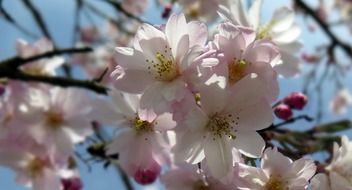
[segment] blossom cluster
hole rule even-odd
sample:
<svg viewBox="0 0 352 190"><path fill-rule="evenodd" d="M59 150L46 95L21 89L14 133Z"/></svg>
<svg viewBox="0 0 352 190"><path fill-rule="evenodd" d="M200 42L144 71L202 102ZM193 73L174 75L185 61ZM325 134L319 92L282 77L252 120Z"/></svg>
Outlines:
<svg viewBox="0 0 352 190"><path fill-rule="evenodd" d="M294 19L294 13L290 8L284 7L275 11L271 20L264 25L260 20L261 0L254 1L247 13L243 7L242 1L179 1L187 15L179 14L171 15L166 24L161 26L153 26L145 23L138 28L131 47L115 47L115 58L110 48L100 48L93 57L81 55L74 57L72 62L78 63L95 62L95 66L86 66L89 75L98 76L103 70L102 62L109 65L108 76L101 81L110 87L107 96L97 96L81 89L71 88L66 89L39 84L26 85L16 81L6 81L6 90L1 94L0 133L0 164L16 171L18 182L35 190L77 190L82 188L77 170L72 164L76 145L84 141L94 133L92 125L98 123L115 129L114 137L107 145L105 150L107 157L114 155L119 159L112 159L131 177L138 183L143 185L152 183L159 177L167 189L211 189L300 190L308 189L310 180L316 173L316 166L312 159L306 158L292 160L284 155L277 146L268 145L258 131L266 129L273 123L274 113L271 104L278 99L279 91L278 77L295 77L299 72L299 60L296 55L302 46L299 40L300 30ZM324 172L315 176L312 185L312 189L350 189L351 173L343 166L350 161L351 144L345 136L339 149L335 144L333 162L324 168ZM65 63L61 56L26 64L21 68L25 73L56 76L56 68ZM18 55L23 58L49 51L54 48L48 40L40 40L38 44L30 45L23 41L18 41ZM210 33L206 24L200 21L187 21L186 17L200 17L212 22L218 13L223 21L216 26L215 34ZM284 100L285 107L301 110L306 103L306 99L294 93L293 98ZM91 43L95 35L93 29L84 31L85 35L83 41ZM128 8L127 3L124 8L137 13L143 12L144 6ZM199 12L210 6L220 7L212 12ZM261 159L260 167L256 167L255 159ZM340 109L338 101L333 109ZM281 118L288 119L292 114Z"/></svg>

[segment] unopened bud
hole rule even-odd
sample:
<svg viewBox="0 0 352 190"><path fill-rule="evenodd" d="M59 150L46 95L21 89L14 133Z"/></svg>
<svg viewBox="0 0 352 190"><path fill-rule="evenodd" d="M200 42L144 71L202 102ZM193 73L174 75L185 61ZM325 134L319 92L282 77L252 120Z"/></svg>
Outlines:
<svg viewBox="0 0 352 190"><path fill-rule="evenodd" d="M169 17L172 11L172 4L168 4L166 5L165 6L162 14L162 18L166 19L167 18Z"/></svg>
<svg viewBox="0 0 352 190"><path fill-rule="evenodd" d="M293 114L292 110L289 106L284 104L281 104L279 105L274 108L274 112L277 117L284 120L287 120L291 118Z"/></svg>
<svg viewBox="0 0 352 190"><path fill-rule="evenodd" d="M159 175L161 170L160 165L159 165L155 163L152 167L146 169L142 169L142 168L137 170L134 176L134 178L136 182L142 185L146 185L154 183Z"/></svg>
<svg viewBox="0 0 352 190"><path fill-rule="evenodd" d="M284 98L283 103L289 106L294 109L301 110L304 108L308 101L308 100L307 96L299 92L294 92Z"/></svg>
<svg viewBox="0 0 352 190"><path fill-rule="evenodd" d="M83 186L80 178L76 177L72 178L64 179L61 180L62 187L63 185L63 190L82 190Z"/></svg>

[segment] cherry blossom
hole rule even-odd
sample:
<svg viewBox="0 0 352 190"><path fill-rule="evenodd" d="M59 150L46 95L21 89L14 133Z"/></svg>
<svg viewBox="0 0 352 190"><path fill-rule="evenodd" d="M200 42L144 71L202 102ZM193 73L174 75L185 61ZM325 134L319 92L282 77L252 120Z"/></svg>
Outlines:
<svg viewBox="0 0 352 190"><path fill-rule="evenodd" d="M273 117L271 107L263 96L262 85L260 80L253 74L246 77L239 81L230 89L226 91L215 84L203 87L200 91L200 106L192 107L184 120L188 127L186 132L180 136L178 141L174 149L176 160L185 160L193 164L200 162L205 158L210 171L215 178L221 178L229 173L233 164L232 162L233 158L231 149L235 147L242 153L250 157L260 157L265 145L264 141L256 131L267 127L272 123ZM245 88L249 86L254 88ZM253 119L254 115L256 119Z"/></svg>
<svg viewBox="0 0 352 190"><path fill-rule="evenodd" d="M277 9L274 13L270 21L265 24L260 24L262 0L255 0L247 13L242 5L244 1L239 0L237 1L232 1L230 8L224 6L220 6L219 12L220 16L234 24L244 26L250 27L256 31L256 39L267 39L271 41L278 46L281 55L281 59L276 60L272 62L272 64L278 73L286 77L290 77L296 75L300 72L299 67L300 62L298 58L295 54L301 49L302 45L298 40L300 35L301 31L297 24L295 22L294 13L291 9L284 7Z"/></svg>
<svg viewBox="0 0 352 190"><path fill-rule="evenodd" d="M313 178L312 183L313 184L312 189L315 190L321 189L326 190L333 190L337 189L342 190L347 190L351 189L352 185L351 181L352 177L352 172L351 174L352 169L350 164L352 160L352 144L350 140L345 135L341 137L341 146L339 147L337 143L334 143L333 157L331 162L326 168L327 174L320 173Z"/></svg>
<svg viewBox="0 0 352 190"><path fill-rule="evenodd" d="M101 122L118 128L117 134L112 142L108 147L107 152L109 154L119 154L119 158L118 162L121 166L129 175L134 176L138 170L144 170L154 168L156 163L160 165L169 163L169 159L168 146L162 134L164 132L175 127L176 123L172 120L172 116L170 113L166 113L159 115L151 112L147 112L139 109L140 97L136 95L124 93L116 90L112 90L108 93L112 100L112 103L104 99L98 100L94 104L97 111L100 115L96 119Z"/></svg>
<svg viewBox="0 0 352 190"><path fill-rule="evenodd" d="M22 106L21 113L19 117L29 134L40 144L44 145L58 154L58 159L65 159L73 153L74 145L76 143L81 142L92 133L90 116L92 109L91 105L88 103L90 99L86 91L74 88L66 89L59 88L57 87L53 88L32 89L28 94L29 98L25 106Z"/></svg>
<svg viewBox="0 0 352 190"><path fill-rule="evenodd" d="M187 23L183 14L171 16L165 27L165 33L159 29L147 24L142 25L137 33L135 41L134 48L120 47L116 48L119 65L116 69L113 74L117 78L114 83L117 89L123 90L130 93L143 93L141 100L141 107L145 109L151 109L158 114L168 110L171 103L177 101L181 101L187 93L187 86L186 81L187 75L192 75L194 68L191 64L195 61L196 57L202 53L203 49L202 47L205 43L207 39L207 30L204 24L195 21Z"/></svg>
<svg viewBox="0 0 352 190"><path fill-rule="evenodd" d="M333 113L340 114L345 113L347 110L348 106L352 105L352 96L349 91L348 89L342 89L337 92L337 93L330 103L330 109Z"/></svg>
<svg viewBox="0 0 352 190"><path fill-rule="evenodd" d="M239 163L235 165L235 181L239 189L263 190L270 189L281 190L308 189L308 182L315 173L316 167L313 161L308 159L302 158L298 160L294 161L278 152L276 148L273 149L269 148L265 150L261 163L261 168L257 168Z"/></svg>
<svg viewBox="0 0 352 190"><path fill-rule="evenodd" d="M25 72L34 75L56 75L56 69L61 66L64 62L64 58L60 57L53 57L55 58L45 59L41 59L41 60L30 63L23 66L20 68ZM42 39L32 44L30 44L27 42L23 40L19 39L16 45L17 51L20 57L25 58L26 58L44 53L53 50L53 43L46 39Z"/></svg>
<svg viewBox="0 0 352 190"><path fill-rule="evenodd" d="M278 87L277 74L270 64L273 60L278 59L279 55L274 45L270 42L266 40L255 40L255 33L251 29L238 27L228 22L219 25L219 33L215 35L214 43L214 47L218 52L223 54L218 58L220 63L212 68L217 75L224 76L227 81L227 85L230 86L234 84L248 74L252 73L256 73L265 86L267 96L269 101L274 101L277 97L279 92Z"/></svg>

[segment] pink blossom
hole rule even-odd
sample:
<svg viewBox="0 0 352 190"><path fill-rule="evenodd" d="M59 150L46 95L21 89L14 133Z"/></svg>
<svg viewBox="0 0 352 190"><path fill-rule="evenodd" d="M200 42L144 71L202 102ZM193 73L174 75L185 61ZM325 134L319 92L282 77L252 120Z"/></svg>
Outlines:
<svg viewBox="0 0 352 190"><path fill-rule="evenodd" d="M64 58L60 57L53 57L55 58L45 59L41 59L37 61L33 62L32 62L21 67L22 70L27 73L34 75L56 75L56 71L55 70L63 64L64 64ZM25 58L26 58L42 54L53 50L53 43L46 39L42 39L32 44L31 44L21 39L17 41L16 45L17 51L20 57Z"/></svg>
<svg viewBox="0 0 352 190"><path fill-rule="evenodd" d="M235 169L235 183L239 189L247 190L258 190L275 189L282 190L287 189L291 190L296 189L305 190L303 189L308 189L309 180L315 173L316 167L313 161L308 159L302 158L298 160L294 161L278 152L276 148L273 149L269 148L264 151L263 157L261 161L261 168L257 168L245 165L240 163L236 164Z"/></svg>
<svg viewBox="0 0 352 190"><path fill-rule="evenodd" d="M207 30L204 24L195 21L187 23L184 15L172 15L165 26L165 32L147 24L142 25L138 30L133 48L121 47L116 48L119 65L116 69L113 74L117 78L114 83L116 88L131 93L143 93L140 106L144 109L150 109L157 113L161 113L170 109L170 105L176 101L182 101L187 93L187 86L186 79L189 75L196 74L196 71L192 72L195 59L202 53L203 49L202 47L205 43L207 39Z"/></svg>
<svg viewBox="0 0 352 190"><path fill-rule="evenodd" d="M199 169L197 169L197 165L192 165L184 163L185 164L179 164L175 166L165 173L161 178L162 184L163 182L167 189L172 190L180 190L178 189L187 190L201 189L214 190L229 190L234 188L230 185L226 185L219 180L214 178L210 175L203 171Z"/></svg>
<svg viewBox="0 0 352 190"><path fill-rule="evenodd" d="M47 190L60 189L61 185L59 175L56 169L56 166L52 159L50 155L48 155L44 148L36 143L33 139L27 137L23 138L23 135L19 138L11 136L11 138L7 138L0 140L0 164L7 167L11 168L15 171L17 176L16 179L17 182L35 190Z"/></svg>
<svg viewBox="0 0 352 190"><path fill-rule="evenodd" d="M173 128L176 124L172 119L172 115L168 113L157 115L154 113L139 109L140 96L120 92L116 90L112 90L108 93L111 98L112 102L103 99L97 100L94 104L94 106L99 115L93 116L98 121L118 128L118 130L114 139L107 149L108 154L119 154L119 159L118 161L121 166L130 176L134 176L139 169L141 171L153 168L156 162L158 165L167 164L170 162L168 146L163 136L163 132Z"/></svg>
<svg viewBox="0 0 352 190"><path fill-rule="evenodd" d="M21 114L19 115L19 119L26 128L26 131L40 144L44 145L55 152L57 151L58 159L66 160L73 152L74 144L83 141L88 135L92 134L91 123L89 116L91 113L92 108L89 103L89 99L87 91L73 88L65 89L56 87L52 88L35 89L31 89L31 92L28 94L29 98L28 102L21 108Z"/></svg>
<svg viewBox="0 0 352 190"><path fill-rule="evenodd" d="M337 93L330 103L330 110L334 113L338 114L345 113L347 110L348 106L352 105L352 96L349 91L348 89L342 89L337 92Z"/></svg>
<svg viewBox="0 0 352 190"><path fill-rule="evenodd" d="M265 146L265 142L256 131L267 127L272 123L273 117L271 107L263 95L264 90L261 81L253 74L247 76L232 86L231 89L225 90L214 84L207 86L203 86L200 92L200 99L199 106L192 107L188 113L184 122L187 126L187 130L183 133L179 135L178 140L174 149L176 160L184 160L190 163L195 164L201 161L205 158L210 171L214 177L221 178L227 175L231 171L233 157L231 149L236 148L242 153L250 157L260 157Z"/></svg>
<svg viewBox="0 0 352 190"><path fill-rule="evenodd" d="M302 110L306 105L308 101L308 97L302 93L298 92L294 92L284 98L283 101L283 103L289 106L293 109Z"/></svg>
<svg viewBox="0 0 352 190"><path fill-rule="evenodd" d="M224 55L219 58L220 63L216 66L212 68L217 75L224 76L227 81L227 86L231 86L248 74L252 73L256 73L259 79L261 79L266 89L266 94L268 98L268 101L273 101L278 97L279 90L276 71L273 68L270 63L279 57L279 53L273 44L266 40L255 40L255 34L251 29L238 27L228 22L219 25L219 34L215 34L214 44L214 48Z"/></svg>

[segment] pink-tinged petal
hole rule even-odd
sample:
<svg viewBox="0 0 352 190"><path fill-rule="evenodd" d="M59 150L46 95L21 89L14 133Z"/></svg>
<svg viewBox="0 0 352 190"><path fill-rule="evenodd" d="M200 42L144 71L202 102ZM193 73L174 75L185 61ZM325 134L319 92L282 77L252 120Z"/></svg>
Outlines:
<svg viewBox="0 0 352 190"><path fill-rule="evenodd" d="M46 168L42 177L35 177L32 183L32 188L36 190L53 190L60 189L61 187L61 183L60 179L58 175L55 171L47 169Z"/></svg>
<svg viewBox="0 0 352 190"><path fill-rule="evenodd" d="M272 148L267 148L264 153L261 163L261 168L265 170L267 172L265 173L273 174L277 174L281 175L289 172L291 168L291 166L292 160L285 156L279 152L278 152L277 148L271 149Z"/></svg>
<svg viewBox="0 0 352 190"><path fill-rule="evenodd" d="M258 75L258 79L262 81L265 85L265 92L264 96L265 96L268 102L272 102L276 100L279 94L279 85L276 71L275 71L269 63L261 62L257 62L256 64L252 64L251 67L245 72L251 73L255 73Z"/></svg>
<svg viewBox="0 0 352 190"><path fill-rule="evenodd" d="M139 109L138 112L138 117L142 120L150 122L150 123L154 121L157 116L153 110L143 109Z"/></svg>
<svg viewBox="0 0 352 190"><path fill-rule="evenodd" d="M248 17L250 21L251 25L253 27L256 31L260 24L261 14L261 10L263 1L261 0L255 0L252 4L248 11Z"/></svg>
<svg viewBox="0 0 352 190"><path fill-rule="evenodd" d="M232 164L232 154L230 145L228 141L228 139L218 138L214 139L212 138L208 138L205 143L204 146L204 152L206 157L206 161L210 171L213 176L219 179L223 178L224 177L230 172L233 165Z"/></svg>
<svg viewBox="0 0 352 190"><path fill-rule="evenodd" d="M179 42L184 35L187 35L188 30L185 16L182 14L176 14L171 16L166 24L165 32L166 36L171 48L172 48L172 53L175 58L177 54L177 47Z"/></svg>
<svg viewBox="0 0 352 190"><path fill-rule="evenodd" d="M169 130L175 127L177 123L172 119L172 114L170 113L165 113L163 114L158 116L154 121L154 129L160 131L164 131Z"/></svg>
<svg viewBox="0 0 352 190"><path fill-rule="evenodd" d="M117 110L120 113L126 116L130 119L130 118L134 118L138 108L138 106L132 104L133 101L139 101L139 99L138 95L131 94L125 93L121 91L115 89L111 89L108 93L109 96L111 97L112 103L113 108ZM137 102L133 103L136 104L136 103Z"/></svg>
<svg viewBox="0 0 352 190"><path fill-rule="evenodd" d="M261 157L263 151L265 147L265 142L263 139L257 132L253 131L238 131L235 135L236 135L236 137L233 141L233 146L237 148L241 153L249 157L251 157L256 158Z"/></svg>
<svg viewBox="0 0 352 190"><path fill-rule="evenodd" d="M189 37L190 43L190 47L197 46L204 46L207 40L208 36L208 31L207 27L204 23L197 21L192 21L187 24Z"/></svg>
<svg viewBox="0 0 352 190"><path fill-rule="evenodd" d="M123 70L121 67L117 66L115 71L113 74L115 75L114 78L117 77L115 81L113 81L114 86L118 89L129 93L140 93L144 91L147 86L154 82L154 80L150 74L142 70Z"/></svg>
<svg viewBox="0 0 352 190"><path fill-rule="evenodd" d="M92 120L96 121L103 124L112 125L119 122L124 119L123 114L119 114L119 113L111 103L111 102L105 99L100 98L92 101L92 105L94 108L93 112L92 112L90 118L91 116Z"/></svg>
<svg viewBox="0 0 352 190"><path fill-rule="evenodd" d="M121 130L115 137L111 143L107 147L107 154L110 155L118 153L128 149L132 147L133 144L134 146L134 141L136 137L136 135L132 129L123 129L125 130Z"/></svg>
<svg viewBox="0 0 352 190"><path fill-rule="evenodd" d="M187 35L185 35L181 37L176 47L176 52L175 59L176 63L182 62L181 61L186 54L187 56L187 54L189 50L190 41L189 40L189 36Z"/></svg>
<svg viewBox="0 0 352 190"><path fill-rule="evenodd" d="M72 140L68 135L69 131L63 130L56 130L54 136L53 134L54 139L56 151L58 151L60 155L65 155L62 157L68 157L73 154L74 147L74 144Z"/></svg>
<svg viewBox="0 0 352 190"><path fill-rule="evenodd" d="M287 7L283 7L281 8L276 10L273 15L272 20L273 24L272 31L276 33L277 32L282 32L290 28L294 23L294 19L295 19L293 10L292 10Z"/></svg>
<svg viewBox="0 0 352 190"><path fill-rule="evenodd" d="M115 48L116 52L116 59L118 60L118 64L124 68L125 69L143 70L147 70L147 68L146 59L141 51L126 47L117 47Z"/></svg>
<svg viewBox="0 0 352 190"><path fill-rule="evenodd" d="M187 52L179 63L179 68L181 73L183 73L196 61L195 59L199 57L204 50L204 48L200 46L194 46ZM187 49L188 51L188 46Z"/></svg>
<svg viewBox="0 0 352 190"><path fill-rule="evenodd" d="M262 169L245 165L246 164L239 163L235 163L234 172L234 183L238 188L247 190L251 189L256 190L260 190L262 189L262 185L266 183L268 179L268 176L264 173Z"/></svg>
<svg viewBox="0 0 352 190"><path fill-rule="evenodd" d="M316 166L313 161L314 160L303 158L300 159L295 161L294 161L292 165L291 172L291 178L302 178L307 182L313 177L316 172Z"/></svg>
<svg viewBox="0 0 352 190"><path fill-rule="evenodd" d="M157 59L157 55L160 54L166 57L164 58L168 60L172 60L176 57L177 45L177 43L175 47L169 46L169 45L165 39L161 38L151 38L153 39L145 40L141 40L140 42L140 46L143 52L145 59L143 63L145 65L146 71L150 70L148 68L153 66L155 64L161 62ZM170 49L168 48L172 48L172 51L175 51L175 54L171 54Z"/></svg>
<svg viewBox="0 0 352 190"><path fill-rule="evenodd" d="M204 128L208 122L209 119L206 113L197 105L193 105L189 110L184 120L185 124L188 128L192 130L193 129L197 129Z"/></svg>
<svg viewBox="0 0 352 190"><path fill-rule="evenodd" d="M326 174L320 173L316 175L312 178L311 182L311 186L312 190L332 190L330 186L328 176Z"/></svg>
<svg viewBox="0 0 352 190"><path fill-rule="evenodd" d="M182 136L177 138L176 145L172 150L174 152L175 160L178 161L186 161L192 164L196 164L200 162L205 158L204 153L203 142L204 144L204 138L205 132L201 129L197 129L199 130L190 130L185 132Z"/></svg>
<svg viewBox="0 0 352 190"><path fill-rule="evenodd" d="M243 78L230 87L230 94L225 102L231 102L231 104L227 104L226 108L227 112L231 113L239 113L241 110L246 109L250 107L250 105L255 104L262 100L265 94L265 84L260 80L256 74L249 74L251 75L247 75ZM247 88L250 86L252 88Z"/></svg>
<svg viewBox="0 0 352 190"><path fill-rule="evenodd" d="M204 111L209 115L215 114L216 112L219 113L223 110L227 102L225 101L227 98L227 91L216 84L213 83L208 86L204 85L205 86L200 87L200 92L201 106Z"/></svg>
<svg viewBox="0 0 352 190"><path fill-rule="evenodd" d="M245 26L249 27L250 25L249 20L245 11L242 0L239 0L235 1L231 1L231 6L230 4L231 12L229 9L224 6L220 5L219 12L220 14L221 12L220 16L224 17L229 20L234 24L238 25Z"/></svg>
<svg viewBox="0 0 352 190"><path fill-rule="evenodd" d="M282 51L281 52L281 57L282 61L281 64L278 64L274 66L275 71L279 74L284 76L285 77L291 77L295 76L300 73L300 59L290 53L289 53Z"/></svg>
<svg viewBox="0 0 352 190"><path fill-rule="evenodd" d="M165 85L161 82L155 82L155 83L149 86L145 91L141 98L140 103L140 108L142 109L151 110L157 114L164 113L162 112L169 111L170 107L170 102L167 101L162 93L164 90Z"/></svg>
<svg viewBox="0 0 352 190"><path fill-rule="evenodd" d="M244 59L252 63L260 62L269 63L273 60L280 56L279 53L278 48L272 43L266 40L257 40L249 45L243 56Z"/></svg>
<svg viewBox="0 0 352 190"><path fill-rule="evenodd" d="M176 101L181 101L184 97L187 92L186 93L187 89L186 86L183 80L179 79L176 79L171 82L162 83L162 91L159 92L163 95L164 99L171 102Z"/></svg>

